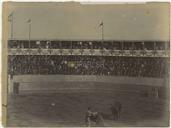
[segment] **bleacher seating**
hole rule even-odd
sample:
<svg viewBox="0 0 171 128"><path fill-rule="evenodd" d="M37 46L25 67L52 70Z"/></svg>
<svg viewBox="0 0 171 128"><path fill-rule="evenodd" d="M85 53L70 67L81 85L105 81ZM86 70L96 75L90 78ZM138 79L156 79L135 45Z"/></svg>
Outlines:
<svg viewBox="0 0 171 128"><path fill-rule="evenodd" d="M102 75L123 76L144 77L163 77L168 76L169 72L169 59L160 57L161 58L155 57L117 57L95 56L47 56L43 55L35 56L27 56L21 55L19 56L9 56L9 73L14 75L27 74L55 74L76 75Z"/></svg>

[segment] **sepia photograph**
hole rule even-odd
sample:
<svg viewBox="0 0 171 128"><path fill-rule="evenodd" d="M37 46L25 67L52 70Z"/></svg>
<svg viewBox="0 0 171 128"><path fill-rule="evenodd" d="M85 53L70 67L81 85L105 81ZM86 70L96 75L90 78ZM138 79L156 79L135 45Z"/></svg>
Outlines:
<svg viewBox="0 0 171 128"><path fill-rule="evenodd" d="M3 2L2 24L3 28L2 35L2 103L3 125L9 127L169 127L170 115L170 42L170 3L165 2L133 3L102 3L100 4L72 2Z"/></svg>

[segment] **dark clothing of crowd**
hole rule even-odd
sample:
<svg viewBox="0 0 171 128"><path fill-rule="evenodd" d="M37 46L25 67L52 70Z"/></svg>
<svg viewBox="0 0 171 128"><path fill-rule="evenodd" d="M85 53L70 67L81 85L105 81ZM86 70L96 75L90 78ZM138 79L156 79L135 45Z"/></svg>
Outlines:
<svg viewBox="0 0 171 128"><path fill-rule="evenodd" d="M49 74L53 74L74 75L95 75L116 76L122 76L143 77L157 77L162 78L168 76L169 76L169 58L159 57L123 57L101 56L59 56L40 55L32 56L24 55L16 56L12 55L14 56L9 56L8 60L9 62L9 69L8 70L9 74L13 75L28 74L40 74L44 75Z"/></svg>

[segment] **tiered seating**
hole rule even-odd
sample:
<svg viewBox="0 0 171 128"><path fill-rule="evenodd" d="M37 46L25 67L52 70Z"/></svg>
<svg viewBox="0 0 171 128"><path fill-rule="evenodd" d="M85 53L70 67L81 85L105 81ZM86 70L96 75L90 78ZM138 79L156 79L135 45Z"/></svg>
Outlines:
<svg viewBox="0 0 171 128"><path fill-rule="evenodd" d="M76 75L102 75L123 76L145 77L165 77L169 72L169 59L160 57L161 58L153 57L116 57L94 56L46 56L42 55L34 56L25 56L21 55L19 56L10 56L9 59L10 68L9 69L9 73L17 75L18 74L55 74Z"/></svg>

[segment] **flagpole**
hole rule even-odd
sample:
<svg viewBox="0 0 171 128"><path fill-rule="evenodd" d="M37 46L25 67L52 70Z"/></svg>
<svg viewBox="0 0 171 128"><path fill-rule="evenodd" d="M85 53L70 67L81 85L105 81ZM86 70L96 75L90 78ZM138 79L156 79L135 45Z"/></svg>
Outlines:
<svg viewBox="0 0 171 128"><path fill-rule="evenodd" d="M104 27L103 20L100 25L101 29L101 39L102 49L103 47L104 35Z"/></svg>
<svg viewBox="0 0 171 128"><path fill-rule="evenodd" d="M28 34L29 46L29 50L30 48L30 43L31 31L31 19L30 19L25 23L28 23Z"/></svg>
<svg viewBox="0 0 171 128"><path fill-rule="evenodd" d="M13 14L12 14L11 27L11 39L13 39Z"/></svg>
<svg viewBox="0 0 171 128"><path fill-rule="evenodd" d="M29 51L28 50L29 55L29 61L30 59L30 51L31 53L30 49L31 47L30 46L30 42L31 30L31 19L30 19L25 23L28 23L28 41L29 45L28 43L29 47L28 49Z"/></svg>
<svg viewBox="0 0 171 128"><path fill-rule="evenodd" d="M103 30L104 32L103 26L104 28L104 24L102 24L102 42L103 44L104 37L104 33ZM102 23L103 23L103 22L102 21Z"/></svg>
<svg viewBox="0 0 171 128"><path fill-rule="evenodd" d="M9 20L11 27L10 25L11 29L11 33L10 31L11 36L10 34L12 40L13 38L13 11L8 17L8 22Z"/></svg>
<svg viewBox="0 0 171 128"><path fill-rule="evenodd" d="M29 22L29 50L30 48L30 42L31 30L31 22Z"/></svg>

